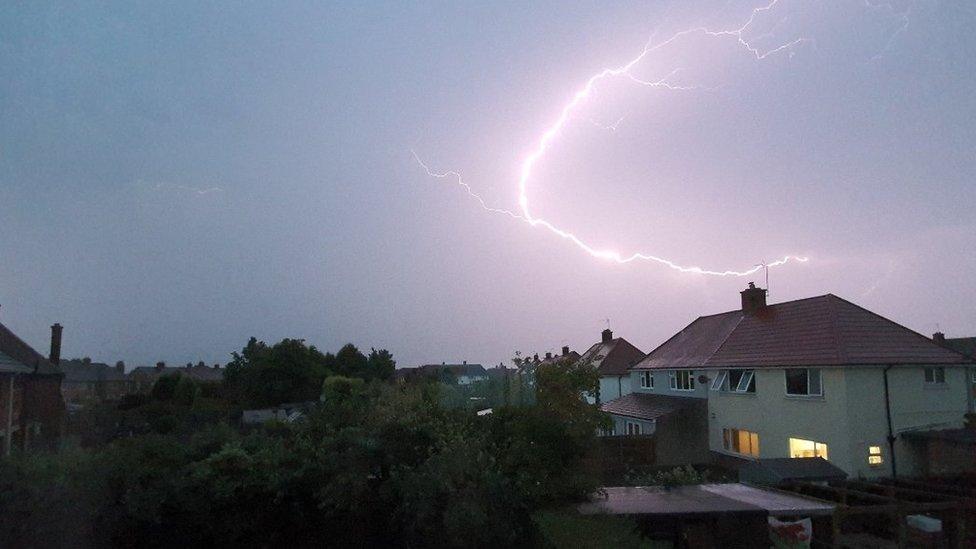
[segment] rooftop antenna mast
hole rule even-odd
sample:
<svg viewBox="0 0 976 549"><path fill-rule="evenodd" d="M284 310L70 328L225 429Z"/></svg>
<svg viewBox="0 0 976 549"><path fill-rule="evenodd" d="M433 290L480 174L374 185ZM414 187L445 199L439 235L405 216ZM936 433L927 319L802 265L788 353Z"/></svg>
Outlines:
<svg viewBox="0 0 976 549"><path fill-rule="evenodd" d="M766 260L762 260L759 264L753 265L756 267L761 267L764 269L765 277L765 288L767 296L769 295L769 266Z"/></svg>
<svg viewBox="0 0 976 549"><path fill-rule="evenodd" d="M607 329L610 329L610 320L611 319L607 318L605 320L607 327Z"/></svg>

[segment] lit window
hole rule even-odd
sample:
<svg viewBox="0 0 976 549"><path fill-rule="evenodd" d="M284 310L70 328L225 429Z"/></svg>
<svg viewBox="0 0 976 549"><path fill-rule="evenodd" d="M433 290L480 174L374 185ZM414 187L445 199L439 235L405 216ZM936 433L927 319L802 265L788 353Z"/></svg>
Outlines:
<svg viewBox="0 0 976 549"><path fill-rule="evenodd" d="M723 430L723 445L726 450L749 456L759 457L759 436L757 433L741 429L727 428Z"/></svg>
<svg viewBox="0 0 976 549"><path fill-rule="evenodd" d="M809 440L794 438L789 438L790 458L801 458L820 457L826 460L828 459L828 447L826 443Z"/></svg>
<svg viewBox="0 0 976 549"><path fill-rule="evenodd" d="M942 367L932 367L930 368L924 368L925 382L935 384L945 384L945 369Z"/></svg>
<svg viewBox="0 0 976 549"><path fill-rule="evenodd" d="M787 369L785 372L787 394L793 396L823 396L822 388L821 369Z"/></svg>
<svg viewBox="0 0 976 549"><path fill-rule="evenodd" d="M695 390L695 385L694 372L686 370L676 371L673 370L669 372L669 382L671 390L690 391Z"/></svg>
<svg viewBox="0 0 976 549"><path fill-rule="evenodd" d="M627 435L641 435L641 426L639 423L629 422L629 420L626 424Z"/></svg>
<svg viewBox="0 0 976 549"><path fill-rule="evenodd" d="M654 378L652 372L648 371L641 371L639 374L640 378L640 382L641 388L652 389L654 388Z"/></svg>
<svg viewBox="0 0 976 549"><path fill-rule="evenodd" d="M880 446L870 446L869 449L868 463L872 466L880 466L883 462Z"/></svg>

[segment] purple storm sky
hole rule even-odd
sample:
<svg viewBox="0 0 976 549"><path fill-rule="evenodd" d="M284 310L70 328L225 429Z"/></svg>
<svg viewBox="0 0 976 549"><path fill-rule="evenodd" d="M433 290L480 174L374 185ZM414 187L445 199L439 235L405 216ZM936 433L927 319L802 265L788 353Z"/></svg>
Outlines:
<svg viewBox="0 0 976 549"><path fill-rule="evenodd" d="M487 211L451 180L432 178L414 161L414 150L433 171L458 170L489 205L516 211L520 164L591 75L634 59L651 37L659 42L687 28L736 29L761 2L673 2L652 3L380 3L249 5L183 3L154 6L6 4L0 11L0 321L45 351L50 323L65 324L64 355L138 364L193 361L224 362L253 335L268 342L295 336L332 352L346 342L391 350L401 366L448 360L496 364L512 355L589 347L609 320L615 332L648 351L698 316L737 308L739 290L763 275L724 278L678 273L653 263L618 264L594 258L549 231ZM693 90L652 89L622 77L598 82L535 166L528 191L533 213L600 247L651 253L684 265L740 270L790 253L810 260L770 269L771 303L832 292L926 334L976 335L976 22L976 8L962 2L857 0L818 2L783 0L757 18L744 37L764 51L803 37L795 46L759 61L730 37L686 35L642 60L631 72L642 80L662 79Z"/></svg>

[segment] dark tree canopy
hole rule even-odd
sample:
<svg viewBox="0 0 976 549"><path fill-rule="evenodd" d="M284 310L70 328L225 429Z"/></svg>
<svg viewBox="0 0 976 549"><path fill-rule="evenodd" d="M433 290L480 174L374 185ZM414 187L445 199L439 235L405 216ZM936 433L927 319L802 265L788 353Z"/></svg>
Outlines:
<svg viewBox="0 0 976 549"><path fill-rule="evenodd" d="M329 358L312 346L307 346L301 339L285 339L271 347L253 337L240 353L234 353L232 361L227 365L224 380L230 392L237 401L246 406L257 407L273 406L287 402L300 402L318 399L323 381L328 373Z"/></svg>

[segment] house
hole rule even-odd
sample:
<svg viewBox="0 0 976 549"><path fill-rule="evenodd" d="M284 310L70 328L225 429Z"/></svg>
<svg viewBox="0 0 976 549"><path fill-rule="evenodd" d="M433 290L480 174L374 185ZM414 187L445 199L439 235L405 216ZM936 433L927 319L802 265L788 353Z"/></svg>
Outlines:
<svg viewBox="0 0 976 549"><path fill-rule="evenodd" d="M894 322L832 294L768 305L765 291L751 283L741 294L741 308L724 313L700 317L648 354L631 370L635 392L707 401L707 431L685 433L690 445L703 440L716 459L735 466L759 458L823 457L853 477L871 477L918 473L922 468L925 450L912 442L908 433L961 427L967 408L967 370L972 360Z"/></svg>
<svg viewBox="0 0 976 549"><path fill-rule="evenodd" d="M936 332L933 336L933 341L945 347L960 353L968 357L976 359L976 337L946 338L944 333L940 332ZM970 412L976 412L976 365L970 371Z"/></svg>
<svg viewBox="0 0 976 549"><path fill-rule="evenodd" d="M134 368L128 375L133 391L145 393L150 391L158 378L165 375L185 375L197 382L204 383L220 383L223 379L223 370L219 364L210 367L201 362L195 365L189 363L183 367L169 367L163 362L158 362L155 367L142 366Z"/></svg>
<svg viewBox="0 0 976 549"><path fill-rule="evenodd" d="M243 425L259 425L274 420L280 421L286 423L293 423L302 420L315 408L318 403L314 401L291 403L284 403L272 408L247 410L243 410L241 420Z"/></svg>
<svg viewBox="0 0 976 549"><path fill-rule="evenodd" d="M580 358L579 364L583 366L593 366L598 372L600 377L599 394L594 396L588 396L587 400L592 403L607 402L625 395L631 392L631 375L629 368L644 357L645 353L623 338L614 338L611 329L604 329L601 334L601 340L590 347Z"/></svg>
<svg viewBox="0 0 976 549"><path fill-rule="evenodd" d="M64 374L64 378L62 382L62 395L67 403L78 404L85 402L96 401L117 400L131 392L132 381L126 376L124 362L119 362L113 367L103 363L92 362L90 358L61 361L60 368Z"/></svg>
<svg viewBox="0 0 976 549"><path fill-rule="evenodd" d="M61 391L62 373L58 367L60 359L62 328L58 323L51 327L51 353L47 359L32 348L5 326L0 323L0 436L3 454L8 456L14 447L24 450L35 448L55 448L60 438L65 409Z"/></svg>

